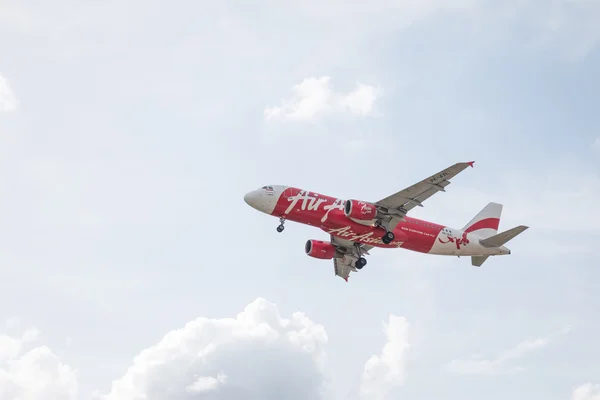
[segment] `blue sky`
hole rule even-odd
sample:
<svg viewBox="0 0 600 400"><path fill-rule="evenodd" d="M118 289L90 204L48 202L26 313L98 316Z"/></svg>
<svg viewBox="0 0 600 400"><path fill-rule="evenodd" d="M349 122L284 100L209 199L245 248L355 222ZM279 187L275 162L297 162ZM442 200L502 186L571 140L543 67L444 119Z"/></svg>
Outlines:
<svg viewBox="0 0 600 400"><path fill-rule="evenodd" d="M0 3L0 278L0 393L7 398L105 399L280 398L372 399L453 397L597 400L600 396L599 256L594 250L600 235L600 144L598 104L600 57L599 1L392 1L218 2L110 1L99 4L61 0L48 3L8 1ZM334 276L331 262L308 258L303 251L306 239L326 239L324 232L290 223L282 235L276 233L277 220L254 211L243 202L243 194L265 184L288 184L335 196L376 201L460 160L477 162L411 215L460 228L491 200L504 204L501 230L525 223L531 228L511 243L512 255L491 260L478 270L466 260L422 255L404 251L373 251L366 268L346 282Z"/></svg>

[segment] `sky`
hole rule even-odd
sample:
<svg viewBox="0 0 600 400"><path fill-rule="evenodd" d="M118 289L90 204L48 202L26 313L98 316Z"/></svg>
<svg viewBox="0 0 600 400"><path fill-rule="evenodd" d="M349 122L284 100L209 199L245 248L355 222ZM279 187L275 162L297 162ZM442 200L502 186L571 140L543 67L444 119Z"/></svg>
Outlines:
<svg viewBox="0 0 600 400"><path fill-rule="evenodd" d="M299 399L360 400L456 398L463 399L600 400L600 256L595 251L600 235L600 113L600 0L401 0L361 2L353 0L178 2L143 0L93 2L0 0L0 333L0 400ZM408 214L460 229L491 200L505 205L500 230L523 224L531 228L510 242L511 256L492 258L481 268L472 267L469 259L421 254L400 249L371 251L368 265L345 282L334 275L332 263L304 255L306 239L327 239L327 234L315 228L287 222L284 234L276 233L278 221L245 205L243 194L267 184L290 185L337 197L377 201L451 165L474 159L476 164L453 179L451 186Z"/></svg>

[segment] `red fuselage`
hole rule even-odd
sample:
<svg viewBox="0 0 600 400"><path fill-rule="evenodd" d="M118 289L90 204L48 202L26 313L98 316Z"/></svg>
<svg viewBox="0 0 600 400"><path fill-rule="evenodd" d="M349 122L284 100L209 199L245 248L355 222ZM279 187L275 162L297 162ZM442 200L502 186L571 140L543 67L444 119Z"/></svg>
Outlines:
<svg viewBox="0 0 600 400"><path fill-rule="evenodd" d="M326 232L340 238L377 247L399 247L419 252L428 253L432 248L436 240L445 227L441 225L414 218L405 217L405 221L400 222L393 231L395 238L390 244L384 244L381 239L385 232L382 228L357 222L347 217L344 213L344 200L288 186L277 199L273 193L273 208L269 214L278 217L282 217L288 220L320 228Z"/></svg>

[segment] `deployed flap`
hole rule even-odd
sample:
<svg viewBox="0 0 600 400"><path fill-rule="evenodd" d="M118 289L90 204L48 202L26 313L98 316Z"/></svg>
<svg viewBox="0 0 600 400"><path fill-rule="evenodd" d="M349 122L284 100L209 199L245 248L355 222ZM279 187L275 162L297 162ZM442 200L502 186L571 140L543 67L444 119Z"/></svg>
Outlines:
<svg viewBox="0 0 600 400"><path fill-rule="evenodd" d="M346 257L342 258L333 258L334 266L334 275L342 277L347 283L351 271L356 271L356 269L351 265L352 261Z"/></svg>
<svg viewBox="0 0 600 400"><path fill-rule="evenodd" d="M499 247L503 245L524 231L529 228L527 226L521 225L485 239L481 240L480 243L483 247L490 248Z"/></svg>
<svg viewBox="0 0 600 400"><path fill-rule="evenodd" d="M350 272L354 272L358 270L353 266L356 259L355 257L359 257L358 250L359 247L361 255L369 255L368 251L374 247L372 246L362 244L330 235L330 242L344 255L341 257L337 257L333 259L334 265L334 272L336 276L341 276L347 283Z"/></svg>

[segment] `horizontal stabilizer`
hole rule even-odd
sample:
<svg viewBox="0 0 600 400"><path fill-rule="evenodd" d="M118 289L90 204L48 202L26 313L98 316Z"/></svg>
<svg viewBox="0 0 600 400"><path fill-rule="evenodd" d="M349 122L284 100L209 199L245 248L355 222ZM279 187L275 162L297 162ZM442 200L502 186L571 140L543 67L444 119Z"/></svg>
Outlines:
<svg viewBox="0 0 600 400"><path fill-rule="evenodd" d="M484 262L486 261L489 256L472 256L472 265L477 267L481 267Z"/></svg>
<svg viewBox="0 0 600 400"><path fill-rule="evenodd" d="M527 229L529 227L521 225L485 239L480 240L481 245L487 248L493 248L502 246L509 241Z"/></svg>

